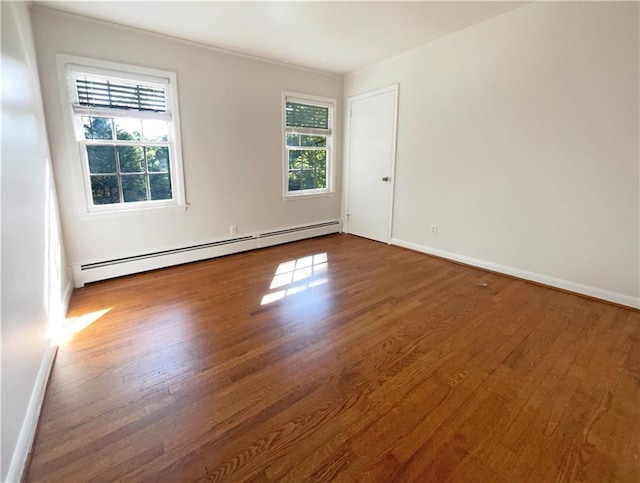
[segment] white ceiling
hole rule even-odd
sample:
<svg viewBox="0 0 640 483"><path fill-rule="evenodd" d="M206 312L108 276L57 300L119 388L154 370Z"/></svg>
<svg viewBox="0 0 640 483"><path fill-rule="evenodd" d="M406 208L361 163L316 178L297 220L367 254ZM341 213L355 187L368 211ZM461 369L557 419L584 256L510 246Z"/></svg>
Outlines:
<svg viewBox="0 0 640 483"><path fill-rule="evenodd" d="M487 2L481 1L459 2L344 2L338 1L316 2L303 1L291 2L249 2L239 1L213 2L47 1L38 3L47 7L168 35L237 52L314 69L342 74L358 70L523 5L521 2Z"/></svg>

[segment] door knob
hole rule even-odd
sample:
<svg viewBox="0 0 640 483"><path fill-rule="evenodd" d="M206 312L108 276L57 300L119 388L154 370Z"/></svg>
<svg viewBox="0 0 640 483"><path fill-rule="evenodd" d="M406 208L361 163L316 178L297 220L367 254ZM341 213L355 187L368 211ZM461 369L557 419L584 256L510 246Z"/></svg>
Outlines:
<svg viewBox="0 0 640 483"><path fill-rule="evenodd" d="M390 181L390 177L386 176L382 178L383 183L384 182L388 182Z"/></svg>

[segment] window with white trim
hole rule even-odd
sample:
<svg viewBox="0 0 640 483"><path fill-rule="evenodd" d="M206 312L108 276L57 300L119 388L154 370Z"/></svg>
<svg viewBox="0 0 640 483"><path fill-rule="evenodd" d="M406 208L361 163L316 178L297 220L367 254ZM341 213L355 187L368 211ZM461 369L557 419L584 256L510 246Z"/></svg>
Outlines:
<svg viewBox="0 0 640 483"><path fill-rule="evenodd" d="M79 148L88 212L118 211L184 205L184 196L177 121L176 74L86 59L87 64L67 62L65 67L74 131Z"/></svg>
<svg viewBox="0 0 640 483"><path fill-rule="evenodd" d="M335 100L297 94L284 93L284 120L285 128L284 191L285 197L292 196L320 194L333 192L333 154L332 150L333 142Z"/></svg>

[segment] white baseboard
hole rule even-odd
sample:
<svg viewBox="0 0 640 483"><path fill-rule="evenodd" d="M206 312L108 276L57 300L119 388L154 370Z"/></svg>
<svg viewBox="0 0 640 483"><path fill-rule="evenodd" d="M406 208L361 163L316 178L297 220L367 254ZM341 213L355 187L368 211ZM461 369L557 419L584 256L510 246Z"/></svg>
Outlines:
<svg viewBox="0 0 640 483"><path fill-rule="evenodd" d="M97 261L71 265L74 286L78 288L87 283L197 261L300 240L340 232L341 228L341 220L331 220L308 225L297 225L270 231L259 232L235 237L216 240L198 246L174 249L147 255L140 255L117 260L111 262Z"/></svg>
<svg viewBox="0 0 640 483"><path fill-rule="evenodd" d="M421 245L394 238L391 240L391 244L428 254L459 262L477 267L531 281L583 295L616 303L634 308L640 308L640 298L618 293L557 278L509 266L499 264Z"/></svg>
<svg viewBox="0 0 640 483"><path fill-rule="evenodd" d="M8 470L6 483L17 483L21 481L25 468L34 440L47 385L53 364L57 351L57 347L49 344L42 359L32 393L27 408L26 413L18 438L13 456Z"/></svg>
<svg viewBox="0 0 640 483"><path fill-rule="evenodd" d="M57 352L58 347L49 342L43 357L36 378L33 390L27 408L25 416L7 474L6 483L18 483L22 480L26 466L34 441L47 386ZM70 276L61 296L61 316L64 317L68 311L70 302L74 287Z"/></svg>

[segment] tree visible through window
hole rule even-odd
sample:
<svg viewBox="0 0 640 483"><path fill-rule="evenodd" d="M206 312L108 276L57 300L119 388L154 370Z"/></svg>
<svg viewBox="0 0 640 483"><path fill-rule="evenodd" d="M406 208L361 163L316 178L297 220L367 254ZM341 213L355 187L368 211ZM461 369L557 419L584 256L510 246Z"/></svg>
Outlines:
<svg viewBox="0 0 640 483"><path fill-rule="evenodd" d="M333 104L328 102L320 102L313 100L297 99L287 96L285 103L285 117L286 131L285 135L286 157L286 172L287 176L285 194L321 193L330 191L330 174Z"/></svg>
<svg viewBox="0 0 640 483"><path fill-rule="evenodd" d="M82 117L93 203L97 205L125 202L124 203L154 200L166 200L172 198L168 138L166 122L162 121L130 119L117 119L102 117ZM105 145L100 142L106 140L113 142Z"/></svg>
<svg viewBox="0 0 640 483"><path fill-rule="evenodd" d="M170 86L171 79L166 77L152 77L133 71L130 75L121 71L104 70L92 65L67 64L67 69L76 135L84 163L89 211L119 210L129 207L159 206L184 202L176 197L176 169L181 167L174 158L178 151L174 143L178 134L173 117ZM100 63L92 60L91 64Z"/></svg>

